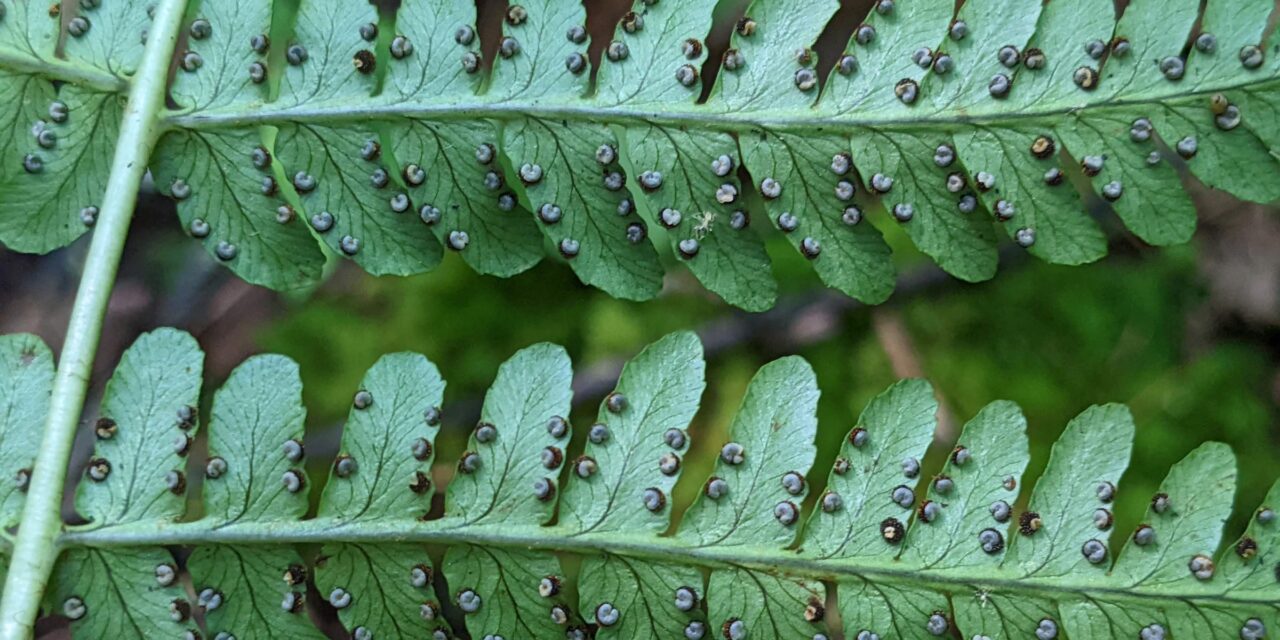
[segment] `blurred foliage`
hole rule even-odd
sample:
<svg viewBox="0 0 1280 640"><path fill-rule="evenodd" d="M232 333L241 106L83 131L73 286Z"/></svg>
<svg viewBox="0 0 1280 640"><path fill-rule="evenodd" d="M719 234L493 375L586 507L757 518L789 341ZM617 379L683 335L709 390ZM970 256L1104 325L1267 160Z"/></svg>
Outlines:
<svg viewBox="0 0 1280 640"><path fill-rule="evenodd" d="M1273 371L1268 354L1247 343L1219 342L1189 355L1186 323L1205 299L1197 288L1193 249L1183 248L1134 257L1115 257L1091 266L1063 268L1030 261L1006 270L992 282L972 286L952 280L943 290L894 299L924 370L960 426L990 400L1009 399L1019 403L1030 421L1033 461L1026 481L1031 483L1046 463L1050 446L1070 419L1092 403L1128 402L1139 425L1134 460L1122 486L1115 536L1127 536L1169 466L1205 439L1227 441L1241 457L1239 508L1228 538L1235 534L1269 487L1280 464L1275 410L1269 392ZM347 272L264 331L262 347L289 355L301 364L312 431L341 424L361 375L381 354L405 350L422 352L439 365L449 384L445 402L470 404L473 415L500 363L518 349L541 340L566 345L579 373L602 358L628 357L659 336L736 313L675 272L661 302L643 304L614 300L578 284L564 267L548 263L510 281L479 277L451 256L439 270L423 277L375 279ZM819 455L810 481L823 482L843 438L868 400L896 379L871 324L871 309L846 314L836 336L799 350L816 368L821 389ZM763 334L709 361L707 394L693 431L696 449L717 449L753 372L779 352ZM789 246L775 254L784 291L805 292L815 287L810 270L789 263ZM715 457L692 455L707 468L690 467L677 492L678 504L692 500ZM460 452L471 425L451 424L440 440L443 461ZM595 407L581 407L574 416L580 432L595 418ZM950 442L935 447L925 468L939 466Z"/></svg>

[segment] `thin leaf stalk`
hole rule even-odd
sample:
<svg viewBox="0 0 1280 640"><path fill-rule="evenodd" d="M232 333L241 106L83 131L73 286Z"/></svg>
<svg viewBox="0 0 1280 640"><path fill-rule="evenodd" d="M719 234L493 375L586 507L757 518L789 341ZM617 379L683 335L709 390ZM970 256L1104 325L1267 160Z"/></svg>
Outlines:
<svg viewBox="0 0 1280 640"><path fill-rule="evenodd" d="M62 524L60 510L70 453L84 402L109 298L116 276L141 181L160 132L159 115L164 106L166 80L185 9L185 0L161 0L157 5L146 48L130 90L106 190L67 329L42 442L36 458L0 606L0 640L23 640L31 637L43 594L57 556L56 538Z"/></svg>
<svg viewBox="0 0 1280 640"><path fill-rule="evenodd" d="M638 121L678 128L708 129L740 132L745 128L756 127L777 131L807 132L842 127L948 129L963 125L993 124L998 125L1060 117L1084 111L1159 106L1162 102L1176 98L1191 101L1197 97L1247 89L1266 90L1280 88L1280 82L1247 80L1228 85L1202 88L1194 91L1169 92L1135 98L1115 98L1082 105L1074 104L1011 113L999 111L973 113L965 112L918 115L887 115L875 112L827 114L821 113L764 113L715 111L694 107L657 109L621 107L600 108L589 104L556 104L533 102L492 103L482 100L452 103L405 103L326 106L317 107L303 106L278 109L256 105L252 109L202 113L167 112L164 116L165 129L218 129L309 122L329 124L405 118L442 121L528 117L550 120L584 120L600 123L633 124Z"/></svg>
<svg viewBox="0 0 1280 640"><path fill-rule="evenodd" d="M142 526L64 532L58 545L65 548L144 548L213 545L290 545L346 543L373 544L413 543L443 545L471 545L591 556L616 555L643 561L692 565L715 569L740 568L766 573L784 572L792 578L837 582L852 576L918 587L924 585L943 591L971 592L982 590L1038 594L1051 599L1063 599L1065 594L1088 594L1141 601L1188 600L1234 604L1269 604L1270 600L1250 594L1187 591L1179 593L1148 591L1069 577L1052 581L1025 579L1015 575L979 570L969 574L903 565L895 560L820 558L803 556L791 550L745 549L733 546L693 546L677 538L647 539L615 534L578 535L551 527L477 527L446 519L430 523L389 521L366 527L320 519L314 521L243 523L220 527L198 521L174 524L149 522Z"/></svg>
<svg viewBox="0 0 1280 640"><path fill-rule="evenodd" d="M45 60L34 59L26 55L0 50L0 67L7 70L38 75L54 80L73 83L77 85L108 93L122 92L128 88L127 83L116 76L86 65L53 58Z"/></svg>

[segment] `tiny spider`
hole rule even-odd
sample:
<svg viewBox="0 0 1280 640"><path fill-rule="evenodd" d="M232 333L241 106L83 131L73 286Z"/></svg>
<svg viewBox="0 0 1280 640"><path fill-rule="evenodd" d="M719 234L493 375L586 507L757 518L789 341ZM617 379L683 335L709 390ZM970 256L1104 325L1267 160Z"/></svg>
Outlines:
<svg viewBox="0 0 1280 640"><path fill-rule="evenodd" d="M705 211L695 216L695 225L693 228L693 232L696 238L700 240L704 238L712 229L712 225L716 217L715 213L709 211Z"/></svg>
<svg viewBox="0 0 1280 640"><path fill-rule="evenodd" d="M990 595L989 591L985 590L976 590L974 594L975 599L979 601L980 607L985 608L990 601Z"/></svg>

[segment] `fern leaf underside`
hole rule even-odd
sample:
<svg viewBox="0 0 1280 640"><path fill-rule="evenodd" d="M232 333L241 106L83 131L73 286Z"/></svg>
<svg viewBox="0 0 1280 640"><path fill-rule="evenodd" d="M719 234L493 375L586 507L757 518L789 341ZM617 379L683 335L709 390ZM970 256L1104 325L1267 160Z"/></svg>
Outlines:
<svg viewBox="0 0 1280 640"><path fill-rule="evenodd" d="M1134 442L1133 418L1120 404L1092 407L1068 424L1028 499L1019 500L1029 456L1025 420L1016 404L995 401L967 423L941 469L921 467L936 427L934 391L923 380L903 380L872 400L853 425L830 472L814 472L817 384L809 364L794 356L769 363L754 376L722 442L696 442L688 429L705 387L701 343L690 333L671 334L633 358L592 422L575 436L569 423L571 364L562 348L544 343L522 350L501 367L444 495L443 515L429 517L437 476L432 474L444 382L434 365L418 354L388 354L370 369L357 392L314 517L306 517L313 478L306 470L300 383L296 364L278 355L256 356L237 368L214 397L206 436L197 439L202 355L191 336L172 329L144 335L125 355L108 386L96 424L96 449L79 487L77 507L92 523L68 528L47 606L70 617L76 637L170 638L197 631L207 638L321 637L306 611L330 606L354 638L450 638L463 625L472 638L857 638L1265 638L1280 628L1280 483L1274 486L1238 541L1219 552L1237 481L1234 456L1225 444L1205 443L1172 468L1133 534L1115 536L1111 509ZM6 375L44 352L31 338L16 337L0 348ZM709 470L691 505L676 504L676 486L686 465ZM200 485L199 507L188 513L189 487Z"/></svg>
<svg viewBox="0 0 1280 640"><path fill-rule="evenodd" d="M995 275L999 230L1041 258L1064 265L1091 262L1106 253L1107 236L1091 211L1103 202L1137 237L1156 245L1184 242L1195 227L1195 209L1180 180L1183 167L1209 186L1261 203L1280 200L1279 41L1268 29L1273 1L1134 0L1117 19L1111 0L1058 0L1044 5L993 0L906 0L877 2L836 60L818 60L811 48L837 13L835 0L754 0L722 60L708 65L706 44L717 0L637 1L607 43L588 43L585 8L574 2L530 0L508 8L500 41L483 50L474 6L446 0L406 0L392 17L336 0L303 0L295 16L260 0L191 3L189 36L170 90L178 108L164 116L167 132L150 164L159 189L177 199L181 223L215 257L248 281L277 288L301 287L318 279L327 254L348 257L373 274L411 274L433 269L448 248L481 273L507 276L527 270L549 253L561 256L583 281L619 297L649 299L662 288L662 246L726 301L754 311L771 306L777 294L761 231L778 228L828 285L867 302L880 302L892 292L895 268L879 225L899 223L917 247L958 278L981 281ZM138 1L96 0L79 11L92 28L69 26L64 58L52 58L58 21L20 7L0 22L1 115L11 148L31 152L0 167L0 241L20 250L43 251L67 244L92 223L105 165L121 99L107 88L127 81L146 19ZM60 122L45 112L56 98L76 116ZM58 90L49 80L72 78Z"/></svg>

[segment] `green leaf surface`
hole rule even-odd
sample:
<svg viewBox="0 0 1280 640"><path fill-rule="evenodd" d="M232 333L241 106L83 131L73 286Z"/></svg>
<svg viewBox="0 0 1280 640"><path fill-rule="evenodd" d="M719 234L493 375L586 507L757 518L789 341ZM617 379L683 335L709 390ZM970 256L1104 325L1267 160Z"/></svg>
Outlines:
<svg viewBox="0 0 1280 640"><path fill-rule="evenodd" d="M983 635L992 638L1034 638L1036 631L1048 636L1049 625L1060 625L1060 616L1055 602L1030 595L1015 588L982 589L969 592L958 592L951 597L956 627L969 637Z"/></svg>
<svg viewBox="0 0 1280 640"><path fill-rule="evenodd" d="M53 386L55 363L49 348L36 336L28 334L0 335L0 477L10 480L0 484L0 523L6 528L17 524L21 517L26 484L29 480L36 452L39 448Z"/></svg>
<svg viewBox="0 0 1280 640"><path fill-rule="evenodd" d="M76 510L97 528L123 524L172 521L180 517L185 509L186 472L184 458L187 440L196 432L204 356L195 340L189 334L171 329L160 329L143 335L124 353L105 391L94 427L97 442L76 495Z"/></svg>
<svg viewBox="0 0 1280 640"><path fill-rule="evenodd" d="M161 584L156 577L164 570L177 570L169 552L159 548L128 548L114 550L74 549L65 553L56 565L48 607L70 619L72 631L77 637L158 639L180 637L185 631L196 631L196 622L191 617L193 609L179 583Z"/></svg>
<svg viewBox="0 0 1280 640"><path fill-rule="evenodd" d="M1166 159L1153 140L1136 144L1130 137L1133 120L1118 112L1098 111L1087 117L1075 118L1054 128L1059 139L1081 163L1085 157L1092 156L1104 159L1102 169L1091 179L1095 191L1110 202L1110 206L1132 231L1145 241L1157 245L1168 245L1187 241L1195 230L1196 210L1188 194L1180 188L1180 178L1174 165ZM1106 196L1108 185L1118 184L1122 190L1118 198L1112 199Z"/></svg>
<svg viewBox="0 0 1280 640"><path fill-rule="evenodd" d="M278 289L295 289L313 283L325 258L305 226L308 222L277 196L263 193L265 186L276 181L268 169L259 169L253 163L255 149L263 148L261 131L253 129L220 132L191 131L173 132L160 139L161 152L153 170L157 185L168 194L191 192L178 202L177 211L186 233L199 239L208 253L231 268L245 281ZM281 206L287 215L280 219Z"/></svg>
<svg viewBox="0 0 1280 640"><path fill-rule="evenodd" d="M928 629L932 616L940 616L946 623L949 604L945 596L932 591L891 584L876 584L870 580L855 579L839 582L838 595L846 637L855 638L862 633L873 634L886 638L901 638L905 640L923 640L946 635L947 627L943 627L941 633L934 633Z"/></svg>
<svg viewBox="0 0 1280 640"><path fill-rule="evenodd" d="M420 546L393 543L376 545L356 544L339 544L325 547L316 562L315 581L321 597L338 610L339 619L354 637L391 638L433 638L448 637L447 625L442 618L440 605L431 589L433 572L428 554Z"/></svg>
<svg viewBox="0 0 1280 640"><path fill-rule="evenodd" d="M1214 3L1205 5L1198 29L1197 42L1205 33L1211 37L1212 43L1197 44L1188 54L1184 82L1190 86L1199 88L1221 83L1248 83L1256 73L1241 65L1239 57L1242 48L1251 44L1258 46L1263 45L1263 37L1275 5L1267 0L1246 0L1236 3Z"/></svg>
<svg viewBox="0 0 1280 640"><path fill-rule="evenodd" d="M919 379L898 382L871 401L842 445L839 456L826 481L827 489L840 497L842 508L832 511L816 510L810 517L802 549L804 553L820 559L867 558L891 559L897 555L897 548L882 538L884 522L891 517L904 524L910 521L914 505L903 506L892 499L893 491L901 485L912 491L920 480L920 462L933 438L937 423L938 406L931 384ZM865 434L865 442L859 434L858 428Z"/></svg>
<svg viewBox="0 0 1280 640"><path fill-rule="evenodd" d="M75 634L171 637L202 623L201 632L316 637L309 617L333 610L351 637L402 638L459 636L552 639L564 637L782 637L938 637L1203 638L1262 637L1280 621L1280 583L1275 582L1278 486L1254 512L1243 536L1219 550L1235 487L1235 459L1224 444L1206 443L1173 468L1143 520L1156 535L1114 531L1112 505L1134 441L1133 418L1120 404L1091 408L1072 421L1053 450L1045 472L1021 511L1021 475L1028 462L1024 418L1013 403L995 401L969 422L944 463L922 469L920 461L933 436L937 404L924 381L903 381L872 401L856 423L826 484L805 479L815 455L817 385L810 367L796 356L775 361L756 374L723 442L693 443L705 430L686 430L702 392L703 361L692 334L673 334L636 357L603 406L599 429L587 428L581 445L568 438L570 364L562 349L542 343L519 353L498 373L477 429L454 474L443 518L428 510L429 464L443 381L422 356L395 354L376 363L359 389L316 518L301 517L299 493L307 484L284 441L301 433L295 367L280 357L260 356L236 371L215 398L209 449L229 466L206 480L204 501L179 523L185 504L154 501L171 495L143 482L135 493L99 494L112 517L67 530L58 539L64 551L48 606L72 614ZM146 335L122 362L103 406L116 408L137 387L162 392L190 377L200 357L190 337L170 331ZM713 470L690 507L674 499L676 453L696 456L679 462ZM575 462L564 490L539 501L539 482L559 479L559 463L589 453L598 466L583 479ZM122 419L111 443L146 430ZM595 481L615 488L616 501L583 490ZM546 446L562 446L563 458L545 468L542 453ZM153 402L135 401L129 407L150 416ZM159 473L172 463L162 458L146 467ZM139 499L151 499L156 508L129 509ZM244 414L246 397L261 413ZM681 524L666 536L673 515Z"/></svg>
<svg viewBox="0 0 1280 640"><path fill-rule="evenodd" d="M940 112L951 112L961 105L968 105L971 112L999 112L1011 110L1003 104L1004 94L997 95L990 89L998 76L1002 76L1013 85L1017 84L1018 76L999 57L1003 48L1010 47L1022 52L1035 30L1042 7L1030 2L1012 12L1008 3L1002 0L969 0L961 6L955 19L968 25L969 35L957 41L953 40L938 48L952 58L955 70L946 74L930 73L922 88L931 101L930 107Z"/></svg>
<svg viewBox="0 0 1280 640"><path fill-rule="evenodd" d="M361 50L373 55L372 45L361 36L360 27L377 21L377 11L374 5L359 3L353 7L338 0L307 0L300 3L288 45L294 55L287 54L277 101L283 107L312 107L331 102L368 98L376 88L376 65L356 65L356 57Z"/></svg>
<svg viewBox="0 0 1280 640"><path fill-rule="evenodd" d="M837 136L805 136L772 133L761 130L743 135L740 139L743 160L752 168L757 184L771 178L782 187L778 198L765 200L765 212L775 227L785 230L782 215L788 214L796 219L796 228L786 233L793 246L810 260L824 283L852 297L875 303L882 302L890 296L896 274L889 248L878 229L865 220L865 213L859 203L842 200L837 191L843 181L851 186L857 183L849 174L839 175L831 168L838 162L835 158L849 155L849 141Z"/></svg>
<svg viewBox="0 0 1280 640"><path fill-rule="evenodd" d="M223 545L212 545L196 548L186 562L198 602L202 596L206 604L202 607L206 624L211 634L229 634L236 637L263 635L268 637L317 638L325 637L310 623L305 610L306 582L296 582L300 577L305 580L306 566L296 551L286 547L239 547Z"/></svg>
<svg viewBox="0 0 1280 640"><path fill-rule="evenodd" d="M819 393L811 366L799 357L788 357L766 364L754 377L729 430L730 441L722 447L706 491L693 503L682 520L678 537L693 546L733 546L786 547L795 539L800 520L800 507L808 491L804 478L813 462L816 450L813 441L817 431L816 410ZM710 486L716 477L724 481L728 491L716 498ZM794 484L788 484L786 474L793 474Z"/></svg>
<svg viewBox="0 0 1280 640"><path fill-rule="evenodd" d="M455 476L448 489L446 515L457 517L469 525L519 526L545 524L553 514L560 470L569 436L567 428L559 437L547 426L555 419L568 415L570 409L572 369L567 353L559 346L539 344L520 351L500 367L498 376L486 397L480 420L469 439Z"/></svg>
<svg viewBox="0 0 1280 640"><path fill-rule="evenodd" d="M1225 523L1231 512L1232 503L1221 496L1234 496L1236 487L1236 469L1235 458L1229 447L1220 443L1206 443L1173 466L1151 503L1142 521L1154 529L1154 544L1138 544L1137 534L1124 545L1111 572L1112 578L1143 592L1166 590L1195 584L1198 578L1188 566L1198 554L1209 560L1219 548ZM1212 576L1213 566L1208 566L1207 573Z"/></svg>
<svg viewBox="0 0 1280 640"><path fill-rule="evenodd" d="M605 126L584 124L571 127L551 120L530 118L510 122L503 130L504 147L515 167L536 166L545 174L538 183L516 186L524 191L522 201L528 209L537 213L543 234L559 251L582 281L623 299L643 300L653 298L661 289L663 271L653 244L647 241L649 227L635 214L633 202L626 192L609 190L602 179L609 171L596 161L596 152L602 144L617 148L613 135Z"/></svg>
<svg viewBox="0 0 1280 640"><path fill-rule="evenodd" d="M4 205L0 210L0 240L15 250L36 253L45 253L74 241L94 224L107 180L106 168L110 165L113 144L123 110L123 100L116 94L102 93L70 85L57 90L45 78L0 70L0 141L11 157L0 166L0 190ZM63 122L55 122L50 115L55 103L65 106L67 116Z"/></svg>
<svg viewBox="0 0 1280 640"><path fill-rule="evenodd" d="M414 209L404 215L402 222L428 227L440 243L459 254L476 271L489 275L510 276L527 270L539 262L543 253L541 240L528 213L521 210L498 164L495 148L499 138L493 123L481 120L440 123L422 119L393 124L388 135L396 157L405 159L405 167L415 164L429 171L423 185L408 188ZM488 163L479 160L487 153Z"/></svg>
<svg viewBox="0 0 1280 640"><path fill-rule="evenodd" d="M696 568L673 563L641 562L618 554L584 559L581 571L580 598L590 619L599 625L596 638L679 638L691 628L707 628L706 617L698 603L705 600L702 575ZM619 613L617 621L609 625L601 624L598 613L605 604ZM690 593L693 607L683 607L676 602L681 588Z"/></svg>
<svg viewBox="0 0 1280 640"><path fill-rule="evenodd" d="M712 571L709 583L708 615L713 627L728 631L724 636L732 636L737 629L745 629L744 637L755 637L809 639L826 629L822 622L825 615L825 589L821 583L814 581L793 580L763 573L736 569Z"/></svg>
<svg viewBox="0 0 1280 640"><path fill-rule="evenodd" d="M1042 160L1032 149L1042 138L1052 134L1052 130L1042 125L1026 124L1013 128L976 128L956 136L956 147L971 172L978 196L989 211L1000 217L1003 210L1009 217L1003 224L1009 234L1033 253L1052 263L1075 265L1096 261L1106 254L1106 236L1083 209L1078 193L1068 181L1060 179L1053 185L1045 176L1053 169L1064 170L1058 158L1052 154ZM990 190L983 189L979 173L989 174L993 179Z"/></svg>
<svg viewBox="0 0 1280 640"><path fill-rule="evenodd" d="M1280 143L1276 142L1280 137L1280 101L1273 92L1246 87L1232 93L1231 99L1235 101L1242 112L1249 115L1244 120L1243 125L1259 139L1263 141L1272 157L1280 160Z"/></svg>
<svg viewBox="0 0 1280 640"><path fill-rule="evenodd" d="M942 145L951 146L945 136L934 135L927 138L906 132L869 130L866 134L855 134L852 139L855 162L860 163L865 184L871 189L879 179L887 189L883 198L884 206L904 227L914 243L949 273L964 280L977 281L989 279L997 268L997 256L994 245L995 233L989 218L978 207L966 212L961 207L964 195L974 195L969 189L953 194L946 186L951 175L965 176L955 165L943 169L932 159Z"/></svg>
<svg viewBox="0 0 1280 640"><path fill-rule="evenodd" d="M829 77L829 85L819 104L819 109L826 113L851 119L862 113L874 113L885 119L896 117L910 118L910 109L897 98L895 90L897 83L908 80L919 83L928 73L912 60L912 54L921 47L937 49L944 38L954 14L954 3L940 2L895 2L889 12L871 11L859 26L871 28L870 35L859 38L856 31L845 52L856 59L855 71L847 74L835 73Z"/></svg>
<svg viewBox="0 0 1280 640"><path fill-rule="evenodd" d="M64 23L59 3L7 2L0 23L0 126L0 143L10 156L0 169L0 242L17 251L43 254L73 242L96 222L124 106L120 78L132 73L141 57L143 32L150 19L139 3L121 0L105 3L86 3ZM61 36L65 52L57 52Z"/></svg>
<svg viewBox="0 0 1280 640"><path fill-rule="evenodd" d="M651 125L630 127L621 140L628 183L639 180L645 172L657 172L662 183L650 193L642 187L631 192L642 194L647 206L640 205L650 228L666 227L673 250L708 288L732 304L751 311L761 311L772 306L776 298L776 284L770 275L770 260L741 200L744 188L732 173L718 176L712 165L725 156L735 168L741 161L734 140L727 134L702 131L686 131Z"/></svg>
<svg viewBox="0 0 1280 640"><path fill-rule="evenodd" d="M25 2L6 3L5 17L0 23L0 53L26 58L44 59L52 57L59 35L60 20L58 14L51 15L47 8L37 3Z"/></svg>
<svg viewBox="0 0 1280 640"><path fill-rule="evenodd" d="M242 521L297 520L308 510L306 493L288 491L282 479L289 473L297 474L306 486L302 459L305 410L301 403L302 388L297 365L286 357L265 355L249 359L235 370L216 394L210 421L204 497L207 519L224 527Z"/></svg>
<svg viewBox="0 0 1280 640"><path fill-rule="evenodd" d="M78 14L68 22L65 49L68 56L117 76L128 76L135 72L141 60L152 9L143 2L136 0L80 2ZM75 21L84 20L82 34L78 36Z"/></svg>
<svg viewBox="0 0 1280 640"><path fill-rule="evenodd" d="M446 579L451 586L450 595L465 617L467 630L475 637L543 638L572 637L572 630L584 631L579 617L566 601L564 592L540 591L544 578L560 584L560 565L554 556L519 550L488 549L473 545L452 547L445 556L444 569Z"/></svg>
<svg viewBox="0 0 1280 640"><path fill-rule="evenodd" d="M710 103L727 111L753 113L784 111L802 113L811 107L818 92L818 54L810 48L818 39L824 26L839 7L839 3L832 0L758 0L750 5L747 19L755 23L756 28L747 36L740 29L733 34L731 45L748 63L736 69L724 69L718 76Z"/></svg>
<svg viewBox="0 0 1280 640"><path fill-rule="evenodd" d="M474 3L440 2L424 0L415 0L402 3L395 20L396 35L404 35L413 46L413 54L393 62L388 66L383 91L376 100L394 104L412 104L418 102L418 96L430 96L441 103L457 102L473 95L484 79L483 74L466 72L461 64L465 54L469 52L479 53L480 37L472 35L469 42L458 36L460 30L469 29L475 34L476 10Z"/></svg>
<svg viewBox="0 0 1280 640"><path fill-rule="evenodd" d="M1111 42L1116 22L1115 4L1106 0L1055 0L1042 7L1038 26L1024 50L1023 64L1010 74L1014 81L1011 91L1003 106L1009 110L1038 108L1047 105L1064 108L1083 106L1089 101L1089 94L1081 91L1074 78L1078 69L1087 68L1096 72L1100 63L1091 56L1086 46L1094 42L1107 43ZM1027 68L1025 53L1038 48L1044 55L1044 66L1039 69Z"/></svg>
<svg viewBox="0 0 1280 640"><path fill-rule="evenodd" d="M576 463L593 461L596 471L584 478L578 471L578 464L570 464L570 476L560 503L559 522L575 535L592 534L606 535L665 532L669 525L670 508L665 507L683 470L683 458L689 451L688 425L696 412L705 388L705 366L701 344L693 333L684 332L669 335L644 350L625 365L614 394L625 401L620 412L612 411L608 399L600 406L596 424L605 426L600 438L588 438ZM642 507L648 489L657 489L665 505L656 514ZM591 437L593 425L586 430Z"/></svg>
<svg viewBox="0 0 1280 640"><path fill-rule="evenodd" d="M353 404L344 427L341 447L320 501L317 517L347 523L422 517L429 510L434 489L430 474L439 422L438 416L445 385L436 367L420 354L400 353L383 356L367 373L353 399Z"/></svg>
<svg viewBox="0 0 1280 640"><path fill-rule="evenodd" d="M414 213L431 202L420 203L394 160L380 152L415 132L394 131L387 137L379 136L380 128L369 123L357 128L319 126L293 122L282 126L274 148L282 163L291 169L284 174L299 194L304 216L334 254L350 257L371 273L402 275L418 273L434 268L443 256L440 244L423 231L423 217ZM331 100L367 100L376 89L377 61L373 43L366 41L360 30L377 22L375 7L347 13L332 3L317 0L303 3L288 52L277 108L309 109ZM428 157L414 158L419 167L432 169L442 164ZM424 156L426 149L411 147L401 152ZM468 224L457 228L484 239ZM449 174L432 172L430 183ZM331 18L338 13L344 16L338 24ZM495 270L484 262L481 271ZM498 271L509 276L513 271Z"/></svg>
<svg viewBox="0 0 1280 640"><path fill-rule="evenodd" d="M443 255L440 246L421 232L422 223L412 212L413 204L397 176L396 168L382 161L378 154L367 159L361 154L365 148L380 148L379 137L372 128L338 128L297 125L281 127L275 146L280 162L298 170L287 175L302 204L303 214L334 254L350 257L371 273L378 275L407 275L433 268Z"/></svg>
<svg viewBox="0 0 1280 640"><path fill-rule="evenodd" d="M1008 519L995 518L992 513L997 503L1002 502L1011 512L1020 479L1030 458L1026 433L1026 420L1017 406L1009 402L998 402L987 406L966 425L941 472L928 486L918 510L917 525L911 527L904 545L903 562L936 570L940 573L967 572L999 566L1012 531ZM938 513L925 520L928 503L936 503Z"/></svg>
<svg viewBox="0 0 1280 640"><path fill-rule="evenodd" d="M518 20L513 19L514 14L509 11L502 26L504 37L513 39L517 46L511 55L503 55L500 42L499 54L495 61L488 96L495 101L531 102L552 99L569 99L583 95L589 88L589 65L584 64L576 74L570 69L566 59L576 53L585 55L587 51L586 43L577 43L566 37L566 30L575 25L586 25L586 8L579 3L566 3L555 0L529 0L518 5L526 16Z"/></svg>
<svg viewBox="0 0 1280 640"><path fill-rule="evenodd" d="M607 51L599 66L595 104L605 108L623 106L631 108L654 107L665 109L691 108L698 95L699 87L686 85L675 80L677 70L686 65L699 70L706 56L706 46L695 47L692 55L688 55L683 45L689 38L701 43L708 37L712 24L712 13L717 4L716 0L687 0L679 2L657 3L635 0L632 11L642 18L642 27L630 33L620 24L609 47L622 46L623 54L611 56ZM644 135L642 127L635 135Z"/></svg>
<svg viewBox="0 0 1280 640"><path fill-rule="evenodd" d="M181 72L174 75L170 93L181 107L198 113L247 108L265 102L270 82L256 83L251 76L250 69L254 63L267 64L267 57L250 46L252 34L266 34L270 32L272 4L250 0L223 0L215 2L200 2L196 8L192 24L188 29L187 51L197 53L202 61L201 68L207 66L220 72L215 73ZM195 24L208 25L207 32ZM170 154L160 153L161 158Z"/></svg>
<svg viewBox="0 0 1280 640"><path fill-rule="evenodd" d="M1119 480L1129 461L1134 435L1133 419L1127 407L1119 405L1091 407L1071 422L1053 447L1048 465L1031 494L1028 512L1038 515L1044 527L1034 535L1017 537L1007 554L1005 566L1017 575L1036 580L1061 580L1065 575L1080 580L1093 580L1104 574L1110 563L1092 566L1082 556L1081 545L1092 538L1107 542L1106 527L1100 531L1095 516L1108 528L1107 519Z"/></svg>
<svg viewBox="0 0 1280 640"><path fill-rule="evenodd" d="M1133 630L1140 632L1154 624L1160 624L1155 617L1114 603L1083 600L1066 602L1060 605L1064 623L1072 637L1081 636L1091 638L1120 638L1124 630L1131 631L1127 635L1134 636Z"/></svg>
<svg viewBox="0 0 1280 640"><path fill-rule="evenodd" d="M1161 136L1171 148L1177 149L1179 144L1194 144L1193 148L1184 146L1186 153L1180 151L1193 173L1208 186L1233 193L1246 200L1266 203L1280 199L1280 183L1270 177L1270 171L1280 168L1279 160L1273 155L1273 151L1247 127L1238 127L1225 132L1217 125L1209 102L1203 99L1194 101L1188 99L1171 104L1151 116ZM1227 93L1229 103L1233 94Z"/></svg>
<svg viewBox="0 0 1280 640"><path fill-rule="evenodd" d="M1181 58L1181 52L1198 16L1200 3L1196 0L1144 0L1130 3L1118 19L1114 37L1128 39L1131 49L1128 55L1107 57L1101 71L1101 80L1097 90L1099 99L1127 94L1138 95L1162 92L1174 82L1161 73L1160 65L1168 58Z"/></svg>
<svg viewBox="0 0 1280 640"><path fill-rule="evenodd" d="M1268 571L1280 561L1280 525L1276 518L1277 505L1280 505L1280 482L1271 488L1260 507L1256 509L1245 531L1234 546L1234 555L1225 555L1222 568L1223 589L1242 595L1246 594L1266 597L1267 592L1274 589L1275 577ZM1251 554L1250 541L1257 546Z"/></svg>

